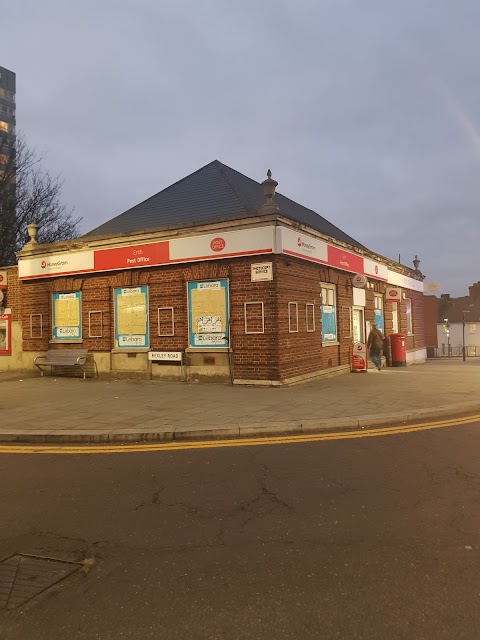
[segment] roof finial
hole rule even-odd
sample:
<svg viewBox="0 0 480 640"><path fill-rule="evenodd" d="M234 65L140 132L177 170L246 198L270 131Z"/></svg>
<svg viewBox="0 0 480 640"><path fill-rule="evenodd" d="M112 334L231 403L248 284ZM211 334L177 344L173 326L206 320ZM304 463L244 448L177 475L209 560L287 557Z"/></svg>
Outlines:
<svg viewBox="0 0 480 640"><path fill-rule="evenodd" d="M413 263L415 270L418 270L420 262L417 255L415 255L415 260L414 258Z"/></svg>
<svg viewBox="0 0 480 640"><path fill-rule="evenodd" d="M264 192L265 200L261 207L262 212L275 212L280 211L278 207L273 201L275 194L275 190L279 183L272 178L272 173L270 169L268 169L267 174L267 179L262 182L263 194Z"/></svg>

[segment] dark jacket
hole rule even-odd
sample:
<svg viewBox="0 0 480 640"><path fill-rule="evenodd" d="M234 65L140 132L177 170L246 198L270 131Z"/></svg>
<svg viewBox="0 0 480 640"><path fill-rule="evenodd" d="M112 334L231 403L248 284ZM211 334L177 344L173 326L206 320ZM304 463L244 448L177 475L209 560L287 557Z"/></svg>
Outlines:
<svg viewBox="0 0 480 640"><path fill-rule="evenodd" d="M369 349L375 349L381 351L383 347L383 336L381 331L374 325L372 328L368 337L367 345Z"/></svg>

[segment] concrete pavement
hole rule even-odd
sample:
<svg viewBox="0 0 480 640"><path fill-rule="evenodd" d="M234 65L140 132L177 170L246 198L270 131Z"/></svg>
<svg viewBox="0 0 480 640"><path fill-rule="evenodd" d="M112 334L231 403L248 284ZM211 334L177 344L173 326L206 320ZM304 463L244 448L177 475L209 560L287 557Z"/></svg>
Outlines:
<svg viewBox="0 0 480 640"><path fill-rule="evenodd" d="M472 359L465 362L453 359L432 361L407 368L385 369L380 373L350 374L327 379L319 379L285 388L264 388L221 385L205 385L133 380L88 380L46 377L23 377L0 373L0 442L94 442L167 440L308 432L339 428L353 428L403 423L480 411L480 360Z"/></svg>

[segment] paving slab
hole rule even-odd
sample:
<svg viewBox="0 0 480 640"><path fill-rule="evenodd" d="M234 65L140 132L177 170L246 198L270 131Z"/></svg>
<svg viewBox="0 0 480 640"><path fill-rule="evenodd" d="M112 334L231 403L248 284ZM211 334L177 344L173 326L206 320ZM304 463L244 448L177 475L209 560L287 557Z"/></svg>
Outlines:
<svg viewBox="0 0 480 640"><path fill-rule="evenodd" d="M231 437L288 433L295 433L396 424L470 413L480 412L480 358L467 360L432 360L425 364L384 370L379 374L347 374L330 378L320 378L288 387L265 387L198 384L135 380L89 380L5 374L0 373L0 441L45 442L118 442Z"/></svg>

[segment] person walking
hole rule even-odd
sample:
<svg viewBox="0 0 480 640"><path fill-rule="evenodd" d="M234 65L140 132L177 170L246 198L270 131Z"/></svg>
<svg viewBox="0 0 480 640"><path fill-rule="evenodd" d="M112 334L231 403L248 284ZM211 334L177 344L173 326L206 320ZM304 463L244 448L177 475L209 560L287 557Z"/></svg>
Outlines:
<svg viewBox="0 0 480 640"><path fill-rule="evenodd" d="M370 357L376 368L379 372L382 369L381 358L383 346L383 336L382 332L378 329L375 323L372 327L368 337L367 344L369 351Z"/></svg>

